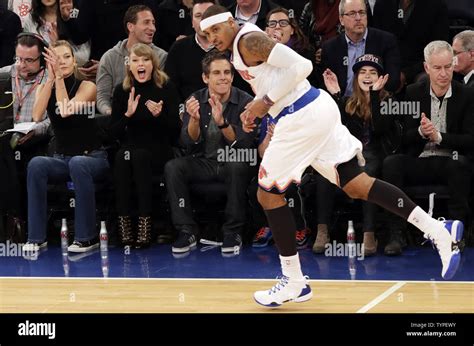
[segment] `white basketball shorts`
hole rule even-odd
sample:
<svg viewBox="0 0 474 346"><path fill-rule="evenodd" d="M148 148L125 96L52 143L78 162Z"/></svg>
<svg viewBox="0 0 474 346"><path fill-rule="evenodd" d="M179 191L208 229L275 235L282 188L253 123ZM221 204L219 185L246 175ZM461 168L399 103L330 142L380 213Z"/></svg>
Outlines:
<svg viewBox="0 0 474 346"><path fill-rule="evenodd" d="M341 123L341 116L337 104L328 93L323 90L314 88L295 102L295 111L279 118L269 145L264 154L259 171L259 186L266 191L279 192L284 192L292 182L300 184L301 177L306 168L311 165L323 176L333 183L339 186L339 179L336 167L341 163L347 162L357 155L360 167L365 164L362 154L362 143L350 133L348 129Z"/></svg>

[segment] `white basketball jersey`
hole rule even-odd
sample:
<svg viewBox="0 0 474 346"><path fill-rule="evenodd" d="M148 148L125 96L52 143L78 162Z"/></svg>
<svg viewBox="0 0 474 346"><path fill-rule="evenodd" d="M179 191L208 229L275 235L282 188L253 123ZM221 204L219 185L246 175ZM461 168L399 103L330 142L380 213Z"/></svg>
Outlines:
<svg viewBox="0 0 474 346"><path fill-rule="evenodd" d="M257 66L246 66L238 50L238 42L242 36L250 32L264 32L258 27L251 23L246 23L241 27L234 40L231 61L237 71L251 86L257 98L261 98L266 94L274 87L276 83L282 83L286 82L281 77L285 74L285 69L273 66L265 62L264 62ZM285 107L291 104L308 91L311 87L310 83L306 79L299 83L286 95L276 102L274 106L270 109L269 114L274 117Z"/></svg>

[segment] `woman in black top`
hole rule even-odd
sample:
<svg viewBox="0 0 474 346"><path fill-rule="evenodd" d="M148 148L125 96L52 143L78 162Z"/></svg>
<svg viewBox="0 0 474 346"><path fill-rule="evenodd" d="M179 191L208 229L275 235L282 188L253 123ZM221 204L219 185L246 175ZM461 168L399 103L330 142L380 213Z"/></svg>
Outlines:
<svg viewBox="0 0 474 346"><path fill-rule="evenodd" d="M74 74L76 63L72 48L68 42L59 40L49 48L45 48L45 57L48 69L48 78L45 84L38 86L33 109L33 121L42 121L43 114L47 109L56 140L55 153L53 157L35 157L29 163L27 173L28 205L28 224L29 230L27 250L36 250L46 245L47 201L46 195L48 182L65 182L72 179L75 192L75 240L67 249L72 252L85 252L98 247L98 233L96 227L95 187L94 182L104 177L108 170L107 153L102 150L94 117L95 113L96 88L94 83L77 79Z"/></svg>
<svg viewBox="0 0 474 346"><path fill-rule="evenodd" d="M169 82L166 74L159 69L159 60L150 47L140 43L133 46L130 50L126 76L122 85L115 88L112 104L112 122L110 131L112 136L121 140L121 146L115 158L116 200L118 214L119 236L123 245L134 245L138 247L148 246L151 240L152 186L152 175L162 174L164 165L172 156L172 146L179 136L180 128L179 122L178 95L173 85ZM135 187L138 204L138 234L133 234L130 215L131 207L132 183Z"/></svg>
<svg viewBox="0 0 474 346"><path fill-rule="evenodd" d="M323 75L326 87L339 104L343 124L348 128L352 135L359 139L363 145L363 155L366 161L364 169L370 176L379 177L383 159L386 154L385 140L392 129L393 116L381 114L381 101L385 101L390 95L383 88L388 80L389 75L383 75L384 71L381 58L370 54L366 54L356 59L353 69L354 73L353 93L350 98L340 98L340 89L336 75L328 68ZM376 243L374 234L376 209L376 205L363 201L364 255L372 255L376 253ZM313 250L318 253L324 243L329 242L329 236L318 224L318 234ZM318 203L318 214L329 215L328 204L328 194L324 192L324 203Z"/></svg>

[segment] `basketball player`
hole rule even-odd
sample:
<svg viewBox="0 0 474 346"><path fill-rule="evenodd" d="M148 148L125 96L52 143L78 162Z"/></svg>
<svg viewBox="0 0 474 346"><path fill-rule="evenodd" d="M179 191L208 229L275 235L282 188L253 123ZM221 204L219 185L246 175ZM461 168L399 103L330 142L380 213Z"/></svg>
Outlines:
<svg viewBox="0 0 474 346"><path fill-rule="evenodd" d="M255 99L249 103L241 116L244 130L249 131L255 126L254 121L268 113L276 125L273 137L262 160L259 172L259 187L257 197L265 212L279 252L283 275L278 283L269 290L254 292L254 299L261 305L274 307L288 301L303 302L312 298L312 291L301 271L295 240L295 225L292 214L285 200L285 191L292 182L299 183L304 170L310 165L331 182L341 188L352 198L362 199L377 204L407 220L421 230L426 238L431 240L438 250L442 263L442 277L447 280L454 275L460 263L460 252L456 244L462 239L463 225L458 221L439 221L432 218L412 201L398 188L381 180L370 177L363 170L362 144L341 123L338 107L330 95L323 90L312 87L306 79L312 70L311 62L294 52L291 48L273 41L255 25L247 23L240 28L230 12L215 4L206 10L200 25L211 43L220 51L228 50L232 51L232 62L237 71L250 83L256 95Z"/></svg>

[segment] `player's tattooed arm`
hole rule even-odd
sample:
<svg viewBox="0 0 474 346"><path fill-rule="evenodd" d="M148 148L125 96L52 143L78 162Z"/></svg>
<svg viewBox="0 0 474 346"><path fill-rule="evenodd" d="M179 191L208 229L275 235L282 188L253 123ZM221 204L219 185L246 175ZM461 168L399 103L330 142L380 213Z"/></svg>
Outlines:
<svg viewBox="0 0 474 346"><path fill-rule="evenodd" d="M266 61L268 58L276 43L263 32L252 32L245 35L240 39L239 44L239 50L245 62L249 66L254 66Z"/></svg>

